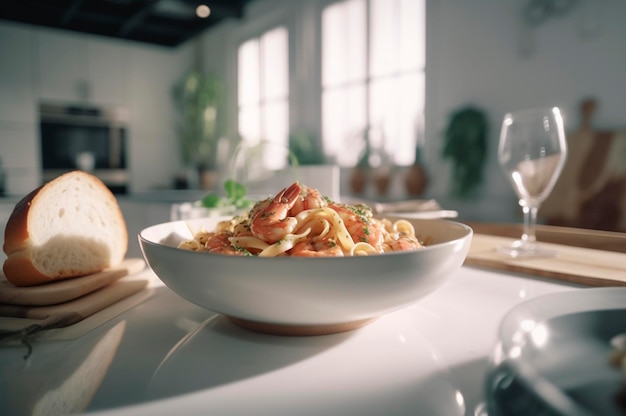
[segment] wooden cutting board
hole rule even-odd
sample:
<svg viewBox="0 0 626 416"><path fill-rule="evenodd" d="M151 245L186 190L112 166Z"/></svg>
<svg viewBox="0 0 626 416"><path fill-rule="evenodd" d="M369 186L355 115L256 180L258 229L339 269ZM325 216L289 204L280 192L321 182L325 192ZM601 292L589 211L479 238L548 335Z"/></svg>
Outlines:
<svg viewBox="0 0 626 416"><path fill-rule="evenodd" d="M67 302L93 292L114 282L123 277L137 273L145 268L145 263L143 259L135 258L128 258L118 265L104 270L104 271L76 278L61 280L37 286L23 287L18 287L8 282L4 276L0 274L0 304L23 305L35 306L52 305Z"/></svg>
<svg viewBox="0 0 626 416"><path fill-rule="evenodd" d="M466 259L465 265L529 274L541 277L560 280L590 286L626 286L626 253L622 253L547 243L539 244L558 250L558 255L554 257L536 258L512 258L496 251L497 246L511 244L515 239L481 234L474 234L470 250Z"/></svg>
<svg viewBox="0 0 626 416"><path fill-rule="evenodd" d="M581 103L580 126L579 130L567 134L568 153L564 167L553 190L540 207L538 217L546 224L598 230L626 232L626 162L626 133L623 129L611 130L593 128L592 117L598 104L592 99L586 99Z"/></svg>
<svg viewBox="0 0 626 416"><path fill-rule="evenodd" d="M79 321L132 294L146 287L148 282L147 280L134 280L124 281L120 280L105 287L74 300L54 305L40 306L28 306L0 304L0 317L24 318L42 320L62 316L68 318L60 326L67 326Z"/></svg>
<svg viewBox="0 0 626 416"><path fill-rule="evenodd" d="M0 341L4 342L17 341L36 335L40 337L43 330L47 339L73 339L86 333L150 296L150 290L145 290L149 283L147 279L128 278L129 280L122 279L77 299L55 305L39 306L7 305L0 305ZM63 331L58 334L53 331Z"/></svg>
<svg viewBox="0 0 626 416"><path fill-rule="evenodd" d="M145 268L144 259L132 258L125 260L118 265L97 273L76 278L57 281L42 285L27 287L17 287L8 282L3 276L0 280L0 342L23 340L36 335L41 339L43 330L46 339L73 339L93 329L146 298L150 294L145 289L150 281L141 273Z"/></svg>

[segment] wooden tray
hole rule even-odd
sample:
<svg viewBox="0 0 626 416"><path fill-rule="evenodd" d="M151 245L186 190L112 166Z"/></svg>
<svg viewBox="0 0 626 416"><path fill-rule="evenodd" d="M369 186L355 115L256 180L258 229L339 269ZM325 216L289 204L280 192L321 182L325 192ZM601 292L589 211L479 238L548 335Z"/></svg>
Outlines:
<svg viewBox="0 0 626 416"><path fill-rule="evenodd" d="M88 294L77 299L55 305L42 306L0 305L0 341L17 341L36 335L40 338L43 330L46 339L71 339L82 335L116 316L150 296L151 292L147 288L149 281L145 279L130 278L119 280L105 287ZM58 334L53 331L63 331Z"/></svg>
<svg viewBox="0 0 626 416"><path fill-rule="evenodd" d="M125 260L117 266L93 274L31 287L17 287L8 282L3 276L0 280L0 342L8 342L28 339L36 335L38 339L73 339L95 328L145 299L151 294L146 288L150 280L141 271L145 270L145 263L142 259L133 258Z"/></svg>
<svg viewBox="0 0 626 416"><path fill-rule="evenodd" d="M481 234L474 234L470 251L465 261L465 265L482 267L529 274L546 278L556 279L589 286L626 286L626 253L621 253L549 243L539 243L557 250L559 254L555 257L537 258L512 258L496 251L496 247L512 243L515 239Z"/></svg>
<svg viewBox="0 0 626 416"><path fill-rule="evenodd" d="M61 280L37 286L25 287L18 287L8 282L4 276L0 274L0 304L36 306L52 305L70 301L93 292L110 284L123 277L137 273L145 268L145 263L143 259L135 258L128 258L118 265L100 272L76 278Z"/></svg>

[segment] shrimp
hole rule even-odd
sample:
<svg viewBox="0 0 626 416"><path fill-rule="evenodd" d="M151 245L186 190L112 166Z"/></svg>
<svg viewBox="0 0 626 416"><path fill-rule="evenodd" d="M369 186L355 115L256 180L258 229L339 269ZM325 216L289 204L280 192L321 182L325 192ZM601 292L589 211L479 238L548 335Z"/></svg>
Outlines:
<svg viewBox="0 0 626 416"><path fill-rule="evenodd" d="M291 256L308 257L325 257L330 256L334 257L343 256L344 254L339 245L333 239L322 239L320 240L304 240L296 243L289 253Z"/></svg>
<svg viewBox="0 0 626 416"><path fill-rule="evenodd" d="M306 210L324 207L328 206L328 202L326 198L323 197L317 189L311 188L307 186L303 186L299 198L295 202L291 210L290 215L295 216L301 212Z"/></svg>
<svg viewBox="0 0 626 416"><path fill-rule="evenodd" d="M398 238L390 242L389 246L392 251L403 251L414 250L424 247L417 239L412 236L401 234Z"/></svg>
<svg viewBox="0 0 626 416"><path fill-rule="evenodd" d="M336 211L342 219L347 229L351 236L354 243L364 242L373 246L378 252L382 252L383 234L380 223L374 219L370 208L364 205L356 205L356 206L334 203L328 206Z"/></svg>
<svg viewBox="0 0 626 416"><path fill-rule="evenodd" d="M409 222L405 220L399 220L393 223L388 220L382 221L389 234L389 238L387 240L387 246L384 250L398 251L415 250L423 247L424 244L416 238L414 226Z"/></svg>
<svg viewBox="0 0 626 416"><path fill-rule="evenodd" d="M215 234L209 238L205 244L206 250L210 253L245 256L252 254L243 249L239 249L231 244L230 239L232 235L230 232L224 231Z"/></svg>
<svg viewBox="0 0 626 416"><path fill-rule="evenodd" d="M301 188L297 182L279 192L273 199L267 199L257 204L252 210L252 214L250 220L250 230L253 235L267 243L272 244L279 241L287 235L293 232L297 224L297 219L293 217L288 216L289 212L299 197Z"/></svg>

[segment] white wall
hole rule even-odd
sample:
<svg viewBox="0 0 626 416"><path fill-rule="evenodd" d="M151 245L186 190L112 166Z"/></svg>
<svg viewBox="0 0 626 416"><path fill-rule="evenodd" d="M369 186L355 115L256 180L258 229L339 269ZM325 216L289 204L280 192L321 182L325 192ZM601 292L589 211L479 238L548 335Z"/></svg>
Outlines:
<svg viewBox="0 0 626 416"><path fill-rule="evenodd" d="M39 184L41 176L39 169L39 143L33 139L37 134L35 121L36 117L36 97L37 86L33 62L33 49L36 40L33 31L25 26L0 23L0 156L4 168L8 175L6 181L7 193L14 190L25 191Z"/></svg>
<svg viewBox="0 0 626 416"><path fill-rule="evenodd" d="M129 103L131 110L131 146L129 150L131 158L132 191L141 191L172 186L173 179L180 167L181 163L176 126L177 113L171 95L171 87L181 79L193 64L193 43L188 43L173 49L154 46L131 46L129 69Z"/></svg>
<svg viewBox="0 0 626 416"><path fill-rule="evenodd" d="M523 0L427 0L427 19L426 162L430 177L428 195L442 200L447 206L467 212L467 216L495 220L517 218L518 212L513 193L496 163L495 152L501 117L506 111L518 108L551 104L561 105L567 114L566 124L571 131L578 127L578 103L586 96L595 96L600 104L594 121L597 128L626 128L626 25L622 24L626 13L626 0L579 0L573 12L560 18L554 18L530 33L535 45L529 50L520 50L520 10ZM179 165L174 124L174 111L169 93L171 86L193 62L196 45L192 41L176 49L165 48L0 22L0 155L8 169L10 190L17 193L27 190L39 182L37 129L35 124L36 104L48 87L42 84L48 76L42 76L40 44L53 40L56 45L78 45L88 51L87 69L81 73L94 80L105 81L113 86L126 85L123 89L102 90L102 83L96 83L93 90L94 97L116 94L132 109L131 154L133 189L139 191L169 185ZM206 70L223 76L228 86L228 135L234 136L236 129L236 49L241 41L275 24L284 23L290 28L290 60L293 69L290 84L292 97L291 122L292 129L306 128L319 135L319 11L328 0L259 0L248 7L245 20L225 22L201 37L198 58ZM491 130L489 164L486 170L487 179L475 201L456 201L448 197L449 163L441 159L442 134L452 111L466 104L481 106L489 116ZM583 37L583 28L595 25L598 31ZM112 65L110 71L102 71L102 65ZM600 12L594 21L594 11Z"/></svg>
<svg viewBox="0 0 626 416"><path fill-rule="evenodd" d="M501 119L506 111L544 105L558 105L564 109L568 131L576 130L579 124L578 105L587 96L597 97L599 107L593 121L598 128L626 129L626 28L623 22L626 11L626 3L622 0L580 0L576 9L566 16L551 19L537 29L524 31L520 22L520 1L475 0L470 2L460 0L428 1L427 40L427 97L426 102L427 136L431 143L426 152L433 181L433 191L438 194L445 192L449 175L449 166L435 162L441 153L441 134L445 128L450 112L464 104L476 104L487 112L491 121L490 156L487 181L481 192L484 201L497 201L499 195L507 195L513 200L513 193L498 166L495 154ZM520 49L520 37L525 35L535 42L530 50ZM595 21L598 25L597 33L585 36L582 29ZM596 21L594 16L596 10L599 14Z"/></svg>
<svg viewBox="0 0 626 416"><path fill-rule="evenodd" d="M527 2L522 0L427 0L426 137L428 141L425 154L430 180L428 194L463 212L472 219L508 220L517 219L519 215L513 191L497 164L495 154L501 119L506 111L534 106L559 105L565 111L568 130L575 130L578 125L578 105L586 96L595 96L599 103L598 111L593 120L598 128L626 128L626 26L622 23L626 12L626 2L622 0L580 0L570 14L552 19L533 30L525 30L521 22L521 7ZM222 74L229 84L229 116L234 125L236 110L236 49L241 41L279 23L286 24L290 30L290 60L293 66L291 84L292 104L290 121L292 128L312 128L319 135L319 11L329 0L313 0L294 2L287 0L260 0L249 6L244 21L225 24L203 36L204 68L209 71ZM485 109L490 121L490 144L488 165L485 171L486 180L474 200L458 201L449 197L450 164L441 159L442 135L453 111L469 103ZM591 34L584 31L595 27ZM530 41L531 47L521 48Z"/></svg>
<svg viewBox="0 0 626 416"><path fill-rule="evenodd" d="M15 23L0 21L0 156L7 174L7 192L16 195L27 193L41 183L38 108L39 101L52 101L79 104L124 106L130 113L128 145L131 180L131 190L138 191L171 186L173 178L180 165L175 127L175 111L171 97L171 87L194 63L194 50L192 41L177 48L168 48Z"/></svg>

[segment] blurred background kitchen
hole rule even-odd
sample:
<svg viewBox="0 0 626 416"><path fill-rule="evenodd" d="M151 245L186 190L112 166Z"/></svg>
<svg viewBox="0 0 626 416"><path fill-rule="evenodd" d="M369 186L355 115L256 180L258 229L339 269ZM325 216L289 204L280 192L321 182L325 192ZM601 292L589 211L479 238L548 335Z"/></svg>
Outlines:
<svg viewBox="0 0 626 416"><path fill-rule="evenodd" d="M5 220L20 196L67 169L79 168L96 173L117 194L134 234L141 226L168 220L171 202L191 200L220 187L224 179L233 175L232 157L238 144L275 143L259 147L249 173L289 169L288 146L302 166L339 166L340 195L385 201L435 198L444 208L457 210L462 221L518 222L522 219L513 190L498 165L495 154L503 113L516 109L552 105L561 107L571 137L600 152L588 157L578 153L567 177L610 178L594 185L610 198L592 212L611 209L623 217L625 165L626 95L626 0L299 0L207 0L204 7L199 0L21 0L0 5L0 101L1 215ZM552 208L565 224L568 216L558 212L564 198ZM603 228L621 227L619 222ZM564 183L564 192L574 188Z"/></svg>

